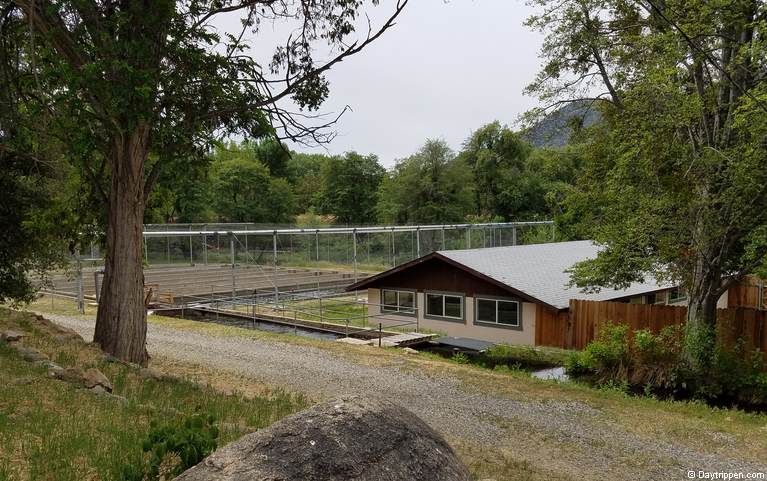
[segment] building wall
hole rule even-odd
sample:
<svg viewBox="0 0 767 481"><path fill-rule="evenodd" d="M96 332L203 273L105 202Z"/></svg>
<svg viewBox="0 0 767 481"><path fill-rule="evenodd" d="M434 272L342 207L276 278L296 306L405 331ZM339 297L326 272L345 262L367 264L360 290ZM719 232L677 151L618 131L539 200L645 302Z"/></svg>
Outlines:
<svg viewBox="0 0 767 481"><path fill-rule="evenodd" d="M369 288L368 293L368 302L369 324L376 324L380 322L384 327L409 322L415 326L416 321L419 328L423 328L450 336L477 339L491 342L521 345L534 345L535 340L536 310L536 304L519 300L522 311L522 324L521 329L514 329L509 327L493 326L475 323L475 298L468 295L464 297L464 320L442 319L429 318L425 316L425 292L419 291L416 295L416 307L417 315L380 314L381 291L377 288Z"/></svg>

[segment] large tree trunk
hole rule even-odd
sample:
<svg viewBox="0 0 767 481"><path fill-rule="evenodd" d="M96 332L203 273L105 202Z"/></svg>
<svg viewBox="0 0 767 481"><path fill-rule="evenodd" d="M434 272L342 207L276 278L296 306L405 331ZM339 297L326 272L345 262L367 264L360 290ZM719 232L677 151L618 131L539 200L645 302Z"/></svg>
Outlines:
<svg viewBox="0 0 767 481"><path fill-rule="evenodd" d="M687 313L684 351L686 360L692 369L700 373L705 373L710 365L716 342L717 303L721 294L722 282L721 277L704 269L698 269L697 275L688 291L688 306Z"/></svg>
<svg viewBox="0 0 767 481"><path fill-rule="evenodd" d="M144 166L148 153L148 128L141 126L133 131L117 138L114 142L112 158L110 159L111 173L111 188L109 196L104 279L98 309L94 339L104 351L122 360L144 365L148 360L146 345L146 312L143 296L143 275L142 234L145 205L144 192Z"/></svg>

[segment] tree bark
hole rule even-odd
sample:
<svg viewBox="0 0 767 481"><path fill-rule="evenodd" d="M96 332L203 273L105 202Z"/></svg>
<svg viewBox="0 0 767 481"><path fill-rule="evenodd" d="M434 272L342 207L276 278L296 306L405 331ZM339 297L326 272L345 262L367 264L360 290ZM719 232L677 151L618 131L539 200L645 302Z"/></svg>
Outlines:
<svg viewBox="0 0 767 481"><path fill-rule="evenodd" d="M716 341L717 309L718 300L722 293L722 287L721 276L698 269L698 276L693 280L693 284L688 290L688 304L686 322L685 345L685 358L692 369L702 373L709 367Z"/></svg>
<svg viewBox="0 0 767 481"><path fill-rule="evenodd" d="M145 124L128 133L118 136L114 141L110 160L111 174L111 187L108 198L108 216L104 278L98 309L94 339L104 351L124 361L145 365L149 358L146 348L146 312L143 296L144 279L143 275L142 232L145 207L144 190L144 167L148 154L149 129Z"/></svg>

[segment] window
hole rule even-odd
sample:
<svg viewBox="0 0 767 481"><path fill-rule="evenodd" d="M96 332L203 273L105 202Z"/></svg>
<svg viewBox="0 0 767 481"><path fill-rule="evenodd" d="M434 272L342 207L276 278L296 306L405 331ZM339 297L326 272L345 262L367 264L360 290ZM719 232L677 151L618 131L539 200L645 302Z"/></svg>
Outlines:
<svg viewBox="0 0 767 481"><path fill-rule="evenodd" d="M686 294L683 289L679 288L675 288L668 291L667 296L667 303L670 304L681 302L686 300L687 298Z"/></svg>
<svg viewBox="0 0 767 481"><path fill-rule="evenodd" d="M647 294L646 297L646 304L662 305L666 303L666 296L665 292L655 292L657 293Z"/></svg>
<svg viewBox="0 0 767 481"><path fill-rule="evenodd" d="M459 319L463 319L463 297L454 295L440 294L430 294L426 293L426 314L432 316Z"/></svg>
<svg viewBox="0 0 767 481"><path fill-rule="evenodd" d="M516 301L512 301L482 298L477 298L476 305L476 321L480 322L519 327L520 325L520 304Z"/></svg>
<svg viewBox="0 0 767 481"><path fill-rule="evenodd" d="M382 299L381 312L395 312L411 314L415 313L415 292L411 291L405 291L384 289L382 292Z"/></svg>

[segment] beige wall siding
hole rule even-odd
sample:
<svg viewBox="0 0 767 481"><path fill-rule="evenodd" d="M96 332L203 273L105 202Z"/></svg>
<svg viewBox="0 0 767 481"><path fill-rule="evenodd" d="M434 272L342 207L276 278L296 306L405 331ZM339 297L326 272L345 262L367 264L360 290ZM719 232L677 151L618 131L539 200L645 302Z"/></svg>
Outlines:
<svg viewBox="0 0 767 481"><path fill-rule="evenodd" d="M419 328L423 328L442 333L449 336L470 338L483 340L491 342L524 345L534 345L535 337L536 305L532 303L522 302L522 330L474 324L474 315L475 303L473 297L464 297L464 321L454 320L441 320L425 317L425 296L424 292L418 292L416 296L417 319ZM381 322L384 326L416 320L414 316L396 315L388 314L380 317L380 307L381 297L380 290L370 288L368 294L370 324Z"/></svg>

